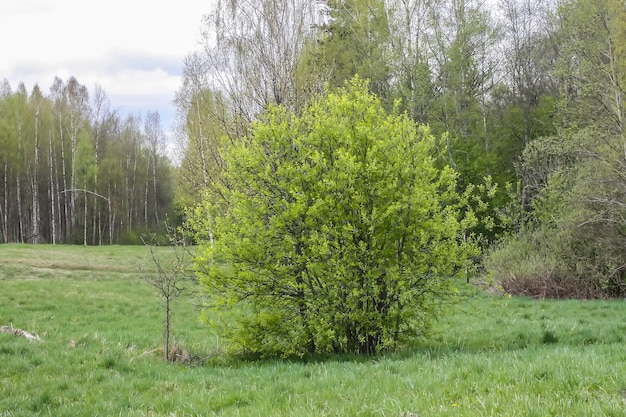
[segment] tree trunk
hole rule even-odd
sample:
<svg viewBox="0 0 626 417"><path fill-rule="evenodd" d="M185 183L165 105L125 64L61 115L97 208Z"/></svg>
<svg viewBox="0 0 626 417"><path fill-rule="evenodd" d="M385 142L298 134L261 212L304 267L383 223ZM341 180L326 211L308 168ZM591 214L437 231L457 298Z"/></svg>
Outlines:
<svg viewBox="0 0 626 417"><path fill-rule="evenodd" d="M62 171L63 199L64 211L63 216L65 225L63 235L65 240L66 240L71 231L70 214L70 208L69 204L68 197L64 191L68 190L67 175L67 169L65 147L63 132L62 119L59 119L59 126L61 149Z"/></svg>
<svg viewBox="0 0 626 417"><path fill-rule="evenodd" d="M88 196L85 192L84 198L84 202L83 225L83 244L86 248L87 244L87 223L88 225L87 219L88 203L87 205L88 200ZM84 186L84 190L87 190L87 182L85 179Z"/></svg>
<svg viewBox="0 0 626 417"><path fill-rule="evenodd" d="M170 326L171 314L170 297L165 296L166 306L166 315L165 319L164 338L164 357L165 361L169 361L169 353L170 341L169 343L170 335Z"/></svg>
<svg viewBox="0 0 626 417"><path fill-rule="evenodd" d="M58 194L58 187L54 188L57 180L56 177L54 160L55 162L53 150L54 151L52 143L53 139L51 134L49 137L49 176L50 174L49 183L49 190L51 213L51 243L56 245L57 241L57 212Z"/></svg>
<svg viewBox="0 0 626 417"><path fill-rule="evenodd" d="M8 181L8 165L5 160L4 167L4 176L3 180L4 198L3 202L4 206L4 209L2 213L3 221L3 225L2 229L3 235L3 242L9 242L8 217L8 208L9 210L8 203L9 198L8 189L9 186Z"/></svg>
<svg viewBox="0 0 626 417"><path fill-rule="evenodd" d="M77 130L76 121L73 117L70 120L70 165L71 163L70 172L70 189L75 191L76 187L76 162L77 140ZM69 193L70 205L70 216L72 228L76 226L77 221L76 216L76 199L77 193L73 191Z"/></svg>
<svg viewBox="0 0 626 417"><path fill-rule="evenodd" d="M149 176L149 172L145 173L147 174L145 182L144 203L144 227L148 227L149 222L148 221L148 211L149 203L148 205L149 195L149 188L150 190L149 183L149 179L148 181Z"/></svg>
<svg viewBox="0 0 626 417"><path fill-rule="evenodd" d="M31 182L32 186L32 235L33 243L38 244L40 241L40 221L39 190L38 191L39 183L39 167L40 163L39 146L39 125L40 121L39 116L40 114L38 106L35 111L35 125L34 138L35 142L34 147L34 161L33 177Z"/></svg>
<svg viewBox="0 0 626 417"><path fill-rule="evenodd" d="M157 226L159 223L158 205L157 192L157 163L158 155L154 151L153 158L152 172L153 176L153 187L154 209L154 215Z"/></svg>
<svg viewBox="0 0 626 417"><path fill-rule="evenodd" d="M21 184L21 180L19 162L16 171L16 201L17 205L18 225L18 237L17 241L24 244L24 231L23 222L22 201ZM21 122L18 122L18 139L17 137L18 145L18 156L19 160L22 160L22 150L21 141L22 129Z"/></svg>
<svg viewBox="0 0 626 417"><path fill-rule="evenodd" d="M108 186L108 217L109 239L109 244L111 245L113 244L114 222L114 215L113 217L111 198L112 198L110 177L109 179Z"/></svg>

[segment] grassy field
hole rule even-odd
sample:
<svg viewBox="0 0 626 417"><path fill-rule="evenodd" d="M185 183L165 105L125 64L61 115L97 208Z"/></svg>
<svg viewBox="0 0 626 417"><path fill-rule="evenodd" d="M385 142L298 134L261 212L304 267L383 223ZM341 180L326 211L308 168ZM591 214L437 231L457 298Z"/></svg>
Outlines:
<svg viewBox="0 0 626 417"><path fill-rule="evenodd" d="M0 417L13 416L376 416L626 416L626 301L543 301L478 293L459 304L448 306L445 317L436 325L433 339L403 352L375 357L340 357L303 361L243 361L221 355L219 342L201 322L191 297L176 300L172 331L178 343L197 360L187 365L162 362L160 355L163 307L156 291L142 280L137 266L150 267L149 253L144 247L88 247L0 245L0 326L13 326L39 335L44 341L38 343L0 332Z"/></svg>

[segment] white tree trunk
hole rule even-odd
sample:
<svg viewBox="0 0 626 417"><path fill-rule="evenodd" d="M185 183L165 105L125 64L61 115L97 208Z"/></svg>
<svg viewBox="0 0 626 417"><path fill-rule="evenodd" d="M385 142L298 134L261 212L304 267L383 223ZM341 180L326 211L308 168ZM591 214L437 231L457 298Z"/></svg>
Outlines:
<svg viewBox="0 0 626 417"><path fill-rule="evenodd" d="M56 245L57 241L57 232L56 228L57 224L57 208L58 198L57 191L58 193L58 188L55 189L56 179L55 171L54 166L54 157L52 139L52 134L49 137L49 156L48 160L49 166L49 176L50 174L49 183L49 191L51 211L51 243Z"/></svg>
<svg viewBox="0 0 626 417"><path fill-rule="evenodd" d="M39 146L39 107L37 107L35 111L35 126L34 137L35 141L34 148L34 160L35 160L33 172L32 185L32 233L33 243L39 243L40 239L40 217L39 194L39 167L40 163Z"/></svg>
<svg viewBox="0 0 626 417"><path fill-rule="evenodd" d="M22 199L21 186L21 179L19 165L16 174L16 197L18 216L18 241L24 244L24 232L22 212L22 204L21 197ZM21 158L22 156L21 145L21 141L22 129L21 122L18 122L18 157Z"/></svg>
<svg viewBox="0 0 626 417"><path fill-rule="evenodd" d="M5 160L4 167L4 176L3 180L4 198L4 209L2 214L3 218L3 226L2 230L4 239L2 240L7 243L9 238L8 231L8 201L9 197L8 192L8 165Z"/></svg>

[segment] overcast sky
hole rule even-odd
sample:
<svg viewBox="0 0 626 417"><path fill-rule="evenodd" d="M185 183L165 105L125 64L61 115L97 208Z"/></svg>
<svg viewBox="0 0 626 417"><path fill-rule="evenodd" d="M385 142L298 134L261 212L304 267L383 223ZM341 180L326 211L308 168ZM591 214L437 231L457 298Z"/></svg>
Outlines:
<svg viewBox="0 0 626 417"><path fill-rule="evenodd" d="M56 75L65 81L73 75L93 93L95 84L100 84L109 96L112 106L119 109L121 114L140 113L144 115L149 111L159 110L164 130L170 131L176 109L171 103L180 84L180 77L184 57L197 47L203 14L209 12L212 0L114 0L100 1L78 0L0 0L0 80L7 78L14 89L21 80L30 91L36 82L46 94Z"/></svg>

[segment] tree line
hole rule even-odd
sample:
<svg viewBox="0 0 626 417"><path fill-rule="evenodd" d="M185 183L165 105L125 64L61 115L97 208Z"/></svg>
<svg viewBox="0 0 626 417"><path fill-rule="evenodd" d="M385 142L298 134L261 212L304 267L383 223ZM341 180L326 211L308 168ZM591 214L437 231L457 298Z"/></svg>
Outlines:
<svg viewBox="0 0 626 417"><path fill-rule="evenodd" d="M626 251L621 243L626 232L624 193L626 186L626 135L624 131L624 84L626 73L626 8L618 0L494 0L326 0L320 1L236 0L219 3L203 20L201 48L185 58L183 82L175 100L179 111L177 129L182 151L179 195L182 206L192 207L207 201L229 208L223 191L231 177L223 155L242 141L252 141L257 121L269 106L280 105L298 116L322 95L340 88L356 75L369 81L369 92L376 95L387 112L403 111L416 125L428 125L434 136L443 138L438 147L437 163L450 166L458 173L458 190L470 190L469 206L479 219L467 236L479 239L484 250L478 260L507 291L540 296L612 296L626 293Z"/></svg>
<svg viewBox="0 0 626 417"><path fill-rule="evenodd" d="M340 88L356 74L369 81L370 91L378 96L388 111L397 105L417 124L429 124L434 134L447 134L446 146L442 150L447 156L447 162L461 174L462 184L482 184L487 176L499 184L520 182L520 215L528 211L531 191L528 171L521 168L521 151L536 138L556 133L558 127L555 121L560 89L555 67L559 48L556 38L555 4L530 0L501 0L496 7L481 0L389 0L261 1L239 0L218 5L204 20L202 49L185 59L183 82L176 99L180 115L178 129L184 152L181 169L182 185L181 196L198 196L217 176L224 166L220 158L220 149L244 136L253 122L269 104L279 104L299 113L312 99L328 89ZM492 240L505 229L494 213L510 201L507 193L502 186L492 201L490 231L484 230Z"/></svg>
<svg viewBox="0 0 626 417"><path fill-rule="evenodd" d="M65 81L56 77L47 95L36 84L30 93L22 82L14 90L6 79L0 86L0 183L0 242L107 244L124 242L140 244L139 235L143 232L156 230L172 208L174 185L173 169L169 160L163 156L164 135L158 112L149 112L144 119L134 114L123 118L113 108L103 89L97 86L91 98L86 87L72 77Z"/></svg>

